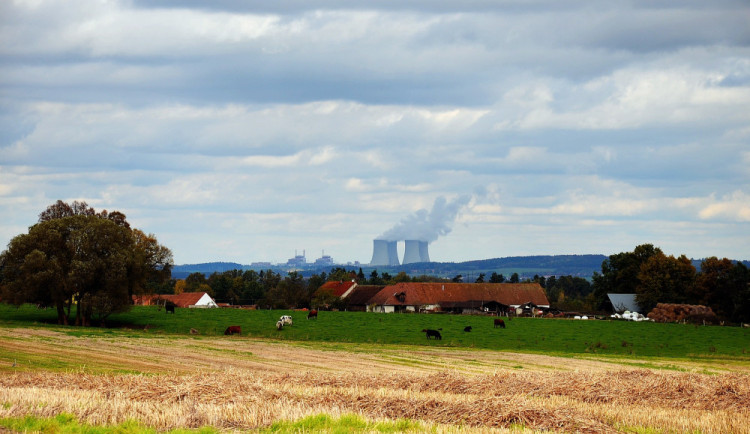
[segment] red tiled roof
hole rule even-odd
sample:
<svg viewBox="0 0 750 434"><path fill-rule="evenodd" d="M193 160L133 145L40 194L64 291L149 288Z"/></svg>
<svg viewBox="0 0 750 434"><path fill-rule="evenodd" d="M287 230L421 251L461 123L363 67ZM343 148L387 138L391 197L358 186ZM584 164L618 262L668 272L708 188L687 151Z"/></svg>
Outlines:
<svg viewBox="0 0 750 434"><path fill-rule="evenodd" d="M418 305L453 304L474 301L488 302L493 301L506 305L519 305L530 302L536 305L550 305L542 287L537 283L502 283L498 284L490 283L426 283L406 282L385 287L370 300L368 304L387 305L407 305L414 306Z"/></svg>
<svg viewBox="0 0 750 434"><path fill-rule="evenodd" d="M348 281L328 281L323 284L315 293L317 295L324 291L331 292L335 297L340 297L354 285L356 285L356 282Z"/></svg>
<svg viewBox="0 0 750 434"><path fill-rule="evenodd" d="M174 295L169 295L168 298L171 301L178 307L187 307L195 304L207 293L203 292L190 292Z"/></svg>
<svg viewBox="0 0 750 434"><path fill-rule="evenodd" d="M156 304L156 301L165 300L172 302L178 307L188 307L197 303L206 293L204 292L187 292L189 293L175 294L160 294L133 296L135 304L150 305Z"/></svg>

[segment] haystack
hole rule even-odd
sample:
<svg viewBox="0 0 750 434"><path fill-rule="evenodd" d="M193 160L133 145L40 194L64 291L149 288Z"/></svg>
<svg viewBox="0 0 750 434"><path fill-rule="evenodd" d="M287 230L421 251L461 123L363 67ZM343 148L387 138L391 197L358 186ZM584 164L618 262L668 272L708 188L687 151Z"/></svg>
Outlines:
<svg viewBox="0 0 750 434"><path fill-rule="evenodd" d="M659 303L647 316L650 320L658 322L679 322L702 323L716 323L716 316L710 307L699 305L679 304Z"/></svg>

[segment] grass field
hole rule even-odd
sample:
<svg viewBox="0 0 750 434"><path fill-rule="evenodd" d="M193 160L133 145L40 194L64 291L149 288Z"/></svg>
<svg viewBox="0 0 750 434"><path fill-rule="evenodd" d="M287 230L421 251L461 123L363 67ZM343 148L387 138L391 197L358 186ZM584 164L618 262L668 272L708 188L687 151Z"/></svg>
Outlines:
<svg viewBox="0 0 750 434"><path fill-rule="evenodd" d="M729 358L737 362L750 363L750 329L746 328L599 320L577 320L526 318L506 319L506 329L494 328L492 317L478 316L421 314L379 314L359 312L319 312L318 320L306 320L306 312L263 310L213 309L176 309L175 314L168 314L156 307L135 306L129 313L114 316L107 321L109 328L68 328L70 334L114 334L126 329L141 336L166 334L189 335L191 327L204 336L222 335L228 325L241 325L244 336L286 340L349 343L425 345L527 352L561 355L598 354L603 355L672 358ZM20 326L54 324L56 318L54 310L42 310L26 305L19 309L0 304L0 326ZM293 315L294 324L278 332L274 326L278 318L283 314ZM441 329L442 340L426 340L423 328ZM472 326L472 332L463 332L464 326Z"/></svg>
<svg viewBox="0 0 750 434"><path fill-rule="evenodd" d="M492 328L492 318L470 316L320 312L318 321L304 319L304 312L177 309L175 316L151 307L140 307L107 323L117 328L58 327L53 312L25 306L20 309L0 305L0 432L164 432L169 430L311 432L661 432L750 433L750 351L747 329L660 324L514 318L505 330ZM274 323L282 313L294 316L294 325L277 332ZM443 341L426 340L421 328L443 328ZM226 325L242 325L243 336L223 336ZM466 324L473 327L471 334L461 331ZM191 327L199 330L199 335L188 334Z"/></svg>

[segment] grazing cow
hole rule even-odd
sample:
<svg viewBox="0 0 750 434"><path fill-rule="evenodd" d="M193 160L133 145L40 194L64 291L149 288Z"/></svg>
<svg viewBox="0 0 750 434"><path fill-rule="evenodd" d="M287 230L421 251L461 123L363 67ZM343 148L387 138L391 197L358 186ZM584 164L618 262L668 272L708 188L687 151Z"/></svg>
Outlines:
<svg viewBox="0 0 750 434"><path fill-rule="evenodd" d="M426 333L426 336L428 340L432 337L438 340L440 340L443 338L438 330L428 329L423 329L422 332Z"/></svg>
<svg viewBox="0 0 750 434"><path fill-rule="evenodd" d="M284 324L282 320L278 320L280 321L277 321L276 326L277 330L282 330L284 325Z"/></svg>
<svg viewBox="0 0 750 434"><path fill-rule="evenodd" d="M170 313L170 312L174 314L175 312L175 304L171 304L171 303L165 305L165 313Z"/></svg>
<svg viewBox="0 0 750 434"><path fill-rule="evenodd" d="M498 327L505 328L505 321L504 323L503 319L497 318L495 319L494 320L494 327L496 328Z"/></svg>
<svg viewBox="0 0 750 434"><path fill-rule="evenodd" d="M225 330L224 334L227 335L232 335L237 334L241 335L241 326L230 326Z"/></svg>
<svg viewBox="0 0 750 434"><path fill-rule="evenodd" d="M472 328L472 326L467 326L464 328L464 332L471 332Z"/></svg>
<svg viewBox="0 0 750 434"><path fill-rule="evenodd" d="M291 325L293 324L292 317L288 315L284 315L280 317L280 321L284 324L282 325Z"/></svg>
<svg viewBox="0 0 750 434"><path fill-rule="evenodd" d="M308 321L310 318L317 319L318 311L316 310L310 310L307 316Z"/></svg>

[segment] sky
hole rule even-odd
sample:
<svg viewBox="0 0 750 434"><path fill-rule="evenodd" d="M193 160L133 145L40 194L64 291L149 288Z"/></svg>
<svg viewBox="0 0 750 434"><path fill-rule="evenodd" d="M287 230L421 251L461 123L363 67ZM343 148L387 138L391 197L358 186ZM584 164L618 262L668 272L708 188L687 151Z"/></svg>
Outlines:
<svg viewBox="0 0 750 434"><path fill-rule="evenodd" d="M451 262L524 255L615 254L648 242L675 256L750 259L750 9L748 1L404 0L395 1L283 0L270 2L173 0L155 2L132 0L0 1L0 250L35 223L40 212L57 201L84 201L96 209L125 212L131 225L152 234L173 252L176 265L218 261L278 263L304 252L310 262L324 253L339 263L371 261L374 238L412 237L401 230L415 224L413 237L429 239L432 261Z"/></svg>

